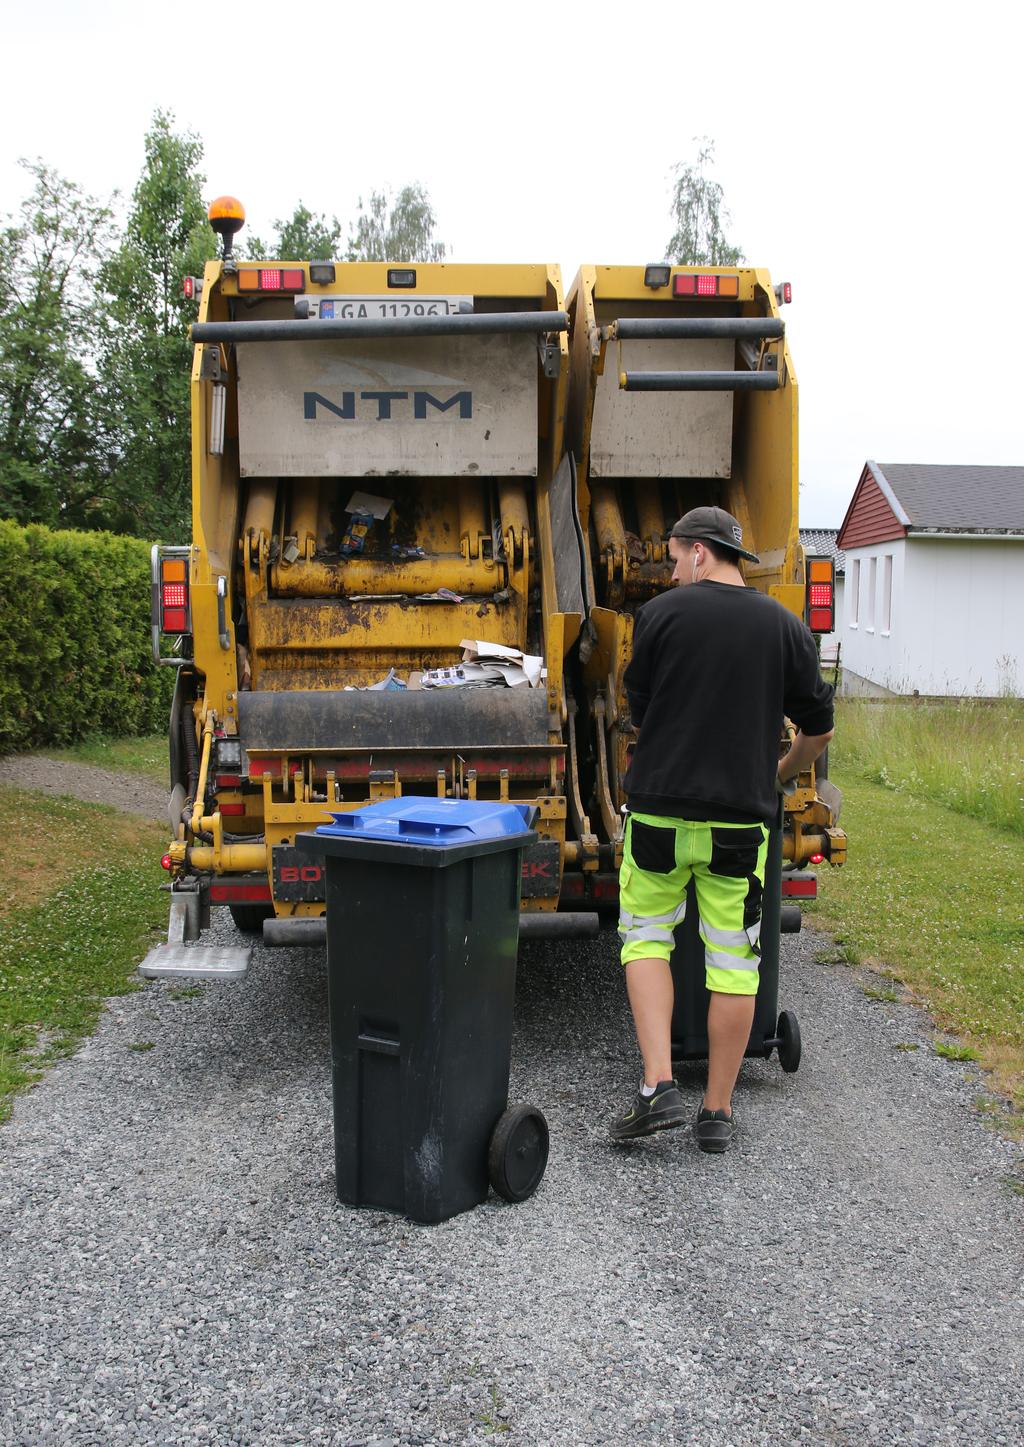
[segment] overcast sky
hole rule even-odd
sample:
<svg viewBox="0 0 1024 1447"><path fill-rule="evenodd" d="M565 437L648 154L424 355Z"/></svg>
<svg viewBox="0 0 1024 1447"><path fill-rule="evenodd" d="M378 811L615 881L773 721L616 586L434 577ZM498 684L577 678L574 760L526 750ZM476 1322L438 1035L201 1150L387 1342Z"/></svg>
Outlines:
<svg viewBox="0 0 1024 1447"><path fill-rule="evenodd" d="M800 389L802 524L839 525L865 461L1024 464L1017 295L1024 219L1020 158L1020 10L1009 4L754 4L710 5L549 3L329 6L262 3L182 9L111 0L16 5L3 5L4 84L0 92L0 212L11 212L27 188L16 159L39 156L98 196L131 192L141 167L143 135L157 106L204 140L208 198L228 191L244 201L252 228L264 235L299 202L349 222L360 196L417 179L428 188L453 261L557 261L567 289L580 263L640 263L662 257L672 227L668 210L673 164L695 157L694 136L716 142L715 168L744 257L794 286L785 317Z"/></svg>

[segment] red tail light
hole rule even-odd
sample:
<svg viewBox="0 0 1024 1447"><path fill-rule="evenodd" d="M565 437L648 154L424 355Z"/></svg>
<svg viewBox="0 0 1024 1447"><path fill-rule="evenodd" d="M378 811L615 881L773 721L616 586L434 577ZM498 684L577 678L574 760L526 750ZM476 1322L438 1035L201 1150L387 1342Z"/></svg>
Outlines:
<svg viewBox="0 0 1024 1447"><path fill-rule="evenodd" d="M182 634L190 631L189 616L189 595L186 559L180 558L165 558L160 561L159 605L160 609L160 631L169 634Z"/></svg>
<svg viewBox="0 0 1024 1447"><path fill-rule="evenodd" d="M831 558L813 557L807 559L807 577L806 618L810 630L815 633L831 633L835 628L834 563Z"/></svg>

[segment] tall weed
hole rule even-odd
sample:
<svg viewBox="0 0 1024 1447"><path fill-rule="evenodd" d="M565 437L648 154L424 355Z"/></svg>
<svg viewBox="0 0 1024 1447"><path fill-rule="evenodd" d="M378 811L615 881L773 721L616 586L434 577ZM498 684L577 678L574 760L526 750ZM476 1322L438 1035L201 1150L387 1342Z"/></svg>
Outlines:
<svg viewBox="0 0 1024 1447"><path fill-rule="evenodd" d="M931 801L993 826L1024 836L1024 703L1019 699L980 700L962 699L919 703L845 699L837 702L836 737L829 753L836 768L854 773L894 791Z"/></svg>

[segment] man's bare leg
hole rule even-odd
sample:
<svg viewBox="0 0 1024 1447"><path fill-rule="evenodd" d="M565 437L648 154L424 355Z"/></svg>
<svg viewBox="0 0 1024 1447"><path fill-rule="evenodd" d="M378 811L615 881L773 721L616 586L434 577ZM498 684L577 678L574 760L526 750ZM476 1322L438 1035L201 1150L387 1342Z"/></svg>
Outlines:
<svg viewBox="0 0 1024 1447"><path fill-rule="evenodd" d="M732 1094L749 1039L754 1015L755 995L734 995L712 992L708 1013L708 1031L709 1053L708 1078L703 1105L709 1110L731 1111Z"/></svg>
<svg viewBox="0 0 1024 1447"><path fill-rule="evenodd" d="M672 1077L671 1048L671 1022L674 998L674 989L669 962L661 958L649 957L629 961L625 967L628 996L635 1024L638 1042L643 1059L645 1084L650 1088Z"/></svg>

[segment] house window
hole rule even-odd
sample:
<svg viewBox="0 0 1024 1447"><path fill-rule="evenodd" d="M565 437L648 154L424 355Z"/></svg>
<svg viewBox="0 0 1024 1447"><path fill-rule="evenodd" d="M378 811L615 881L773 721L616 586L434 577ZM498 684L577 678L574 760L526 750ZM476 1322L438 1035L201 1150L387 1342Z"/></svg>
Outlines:
<svg viewBox="0 0 1024 1447"><path fill-rule="evenodd" d="M892 606L892 581L893 555L885 555L883 559L883 590L882 613L882 629L887 636L891 630Z"/></svg>
<svg viewBox="0 0 1024 1447"><path fill-rule="evenodd" d="M858 626L859 616L861 559L854 559L852 565L851 586L849 603L850 615L850 625L854 627Z"/></svg>
<svg viewBox="0 0 1024 1447"><path fill-rule="evenodd" d="M871 557L869 564L868 591L866 614L866 626L868 631L874 631L875 625L878 561L877 557Z"/></svg>

